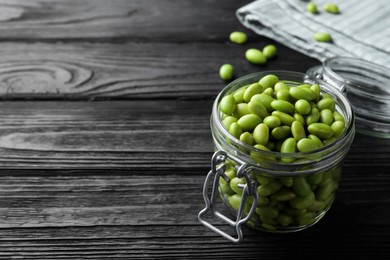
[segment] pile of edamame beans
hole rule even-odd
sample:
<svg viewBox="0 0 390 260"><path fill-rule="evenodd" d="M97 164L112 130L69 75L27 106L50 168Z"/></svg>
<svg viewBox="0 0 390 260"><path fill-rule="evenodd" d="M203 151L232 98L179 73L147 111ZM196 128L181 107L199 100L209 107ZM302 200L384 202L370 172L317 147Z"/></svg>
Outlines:
<svg viewBox="0 0 390 260"><path fill-rule="evenodd" d="M274 75L263 76L258 82L246 85L223 97L219 103L219 110L223 125L232 136L243 143L262 151L273 151L280 155L272 159L279 163L286 164L294 164L296 159L292 156L283 156L283 154L304 153L316 150L332 143L345 132L345 120L342 114L337 111L334 100L330 94L322 93L319 84L308 84L304 83L291 86ZM313 224L324 214L334 200L334 194L337 188L341 169L339 164L326 171L299 177L276 177L261 173L251 173L251 177L256 180L258 197L256 214L248 224L258 228L272 231L295 230ZM246 183L245 178L237 178L237 167L232 160L226 163L225 175L229 178L229 182L220 177L219 190L226 203L234 210L238 210L243 190L241 185ZM250 154L253 161L261 164L264 159L260 156L261 152ZM246 212L248 212L253 200L253 195L246 202Z"/></svg>

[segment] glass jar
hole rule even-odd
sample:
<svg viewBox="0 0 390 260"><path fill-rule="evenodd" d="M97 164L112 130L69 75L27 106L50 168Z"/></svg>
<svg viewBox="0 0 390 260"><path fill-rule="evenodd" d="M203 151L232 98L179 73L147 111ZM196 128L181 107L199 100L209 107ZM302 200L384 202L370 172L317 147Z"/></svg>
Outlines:
<svg viewBox="0 0 390 260"><path fill-rule="evenodd" d="M217 97L213 106L210 124L215 147L215 152L212 158L211 169L205 180L203 194L206 206L198 215L200 222L221 235L234 242L240 242L243 237L241 229L241 225L245 224L253 228L265 231L286 233L302 230L318 222L330 208L335 198L335 193L338 187L343 160L349 149L355 135L354 116L350 105L340 89L327 83L320 79L310 77L303 73L283 71L265 71L244 76L228 84ZM344 116L345 122L345 131L334 142L312 151L308 152L282 153L257 149L235 138L224 126L219 109L219 103L223 97L246 85L257 82L264 76L269 74L277 75L279 79L291 87L295 87L303 83L314 84L319 84L322 93L327 93L334 99L336 110ZM235 228L238 237L232 237L203 218L208 211ZM219 196L236 218L233 220L216 210L216 203Z"/></svg>

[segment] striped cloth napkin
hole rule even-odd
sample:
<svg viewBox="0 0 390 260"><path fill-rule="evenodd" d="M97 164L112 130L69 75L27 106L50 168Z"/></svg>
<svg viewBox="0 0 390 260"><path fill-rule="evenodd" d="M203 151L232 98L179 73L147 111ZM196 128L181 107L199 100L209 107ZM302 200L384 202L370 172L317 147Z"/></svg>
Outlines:
<svg viewBox="0 0 390 260"><path fill-rule="evenodd" d="M355 57L372 62L390 69L390 0L311 0L317 4L319 14L312 14L306 11L307 0L257 0L237 10L236 14L241 23L248 28L259 34L275 40L289 47L321 61L334 56ZM318 42L313 39L314 33L319 31L331 33L333 43ZM340 14L331 14L324 11L323 6L327 3L333 3L339 6Z"/></svg>

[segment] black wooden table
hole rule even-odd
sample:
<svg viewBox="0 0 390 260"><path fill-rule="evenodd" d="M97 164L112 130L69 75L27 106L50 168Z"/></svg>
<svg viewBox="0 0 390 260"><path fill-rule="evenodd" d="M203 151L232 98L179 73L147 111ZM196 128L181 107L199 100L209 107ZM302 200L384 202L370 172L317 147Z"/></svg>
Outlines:
<svg viewBox="0 0 390 260"><path fill-rule="evenodd" d="M196 216L204 206L202 187L213 150L209 121L213 99L226 84L218 76L219 65L232 62L237 77L253 72L278 69L304 72L319 62L294 51L267 38L258 36L242 27L235 16L235 10L251 1L181 0L85 0L81 1L39 0L10 1L0 0L0 259L133 259L137 258L176 259L338 259L385 259L390 257L390 140L378 139L358 134L346 159L337 199L329 213L316 225L304 231L291 234L272 234L244 228L244 241L240 244L233 244L200 224ZM278 57L262 66L251 65L244 58L245 49L252 47L263 48L267 43L278 46ZM228 42L229 32L239 29L249 34L249 42L243 46Z"/></svg>

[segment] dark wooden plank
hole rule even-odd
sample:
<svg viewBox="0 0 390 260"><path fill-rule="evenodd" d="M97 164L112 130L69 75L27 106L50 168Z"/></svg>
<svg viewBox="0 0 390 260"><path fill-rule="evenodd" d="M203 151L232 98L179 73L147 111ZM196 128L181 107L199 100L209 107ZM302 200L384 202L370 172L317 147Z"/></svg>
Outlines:
<svg viewBox="0 0 390 260"><path fill-rule="evenodd" d="M32 259L67 259L76 257L80 259L117 258L123 257L140 258L183 258L190 259L239 257L245 259L261 257L267 259L274 257L292 259L299 257L310 257L321 252L320 259L367 256L380 259L388 254L390 249L386 246L390 242L389 217L386 207L389 201L388 192L384 193L383 188L390 185L389 175L374 173L369 176L342 179L340 189L335 205L320 223L305 231L287 235L258 232L244 227L245 239L241 245L234 245L201 225L196 219L196 215L203 206L201 192L204 176L169 175L164 177L149 175L70 177L59 176L51 177L0 177L0 205L1 217L0 260L11 256ZM348 167L345 173L353 175ZM370 189L369 197L364 191ZM222 228L227 226L214 222ZM362 245L356 248L356 242Z"/></svg>
<svg viewBox="0 0 390 260"><path fill-rule="evenodd" d="M223 41L227 33L240 26L235 14L236 9L250 2L250 0L240 1L226 0L222 3L215 0L206 0L196 1L196 5L192 0L171 0L167 1L153 0L115 0L111 1L99 0L66 1L58 0L31 0L13 1L1 0L0 5L2 11L0 17L2 24L1 40L11 40L34 41L38 40L65 41L128 41L162 41L166 42L197 41Z"/></svg>
<svg viewBox="0 0 390 260"><path fill-rule="evenodd" d="M0 167L18 169L22 168L33 169L111 169L156 170L160 169L185 168L189 169L208 166L213 147L209 125L209 120L212 100L200 101L191 101L163 100L161 101L127 101L97 102L0 102L0 117L2 121L0 139Z"/></svg>
<svg viewBox="0 0 390 260"><path fill-rule="evenodd" d="M218 71L220 66L225 63L234 64L236 77L262 70L290 70L303 72L312 66L318 64L316 60L306 58L300 54L291 52L288 48L280 46L278 57L263 66L255 66L246 61L244 55L246 48L257 47L261 48L272 41L259 37L254 37L251 43L241 46L230 43L190 43L186 44L170 43L125 43L111 44L107 43L51 44L0 43L0 99L7 99L65 99L115 99L131 99L181 98L193 99L215 97L226 84L219 77Z"/></svg>

